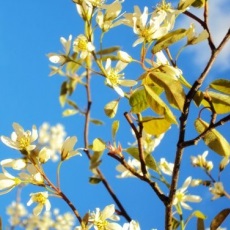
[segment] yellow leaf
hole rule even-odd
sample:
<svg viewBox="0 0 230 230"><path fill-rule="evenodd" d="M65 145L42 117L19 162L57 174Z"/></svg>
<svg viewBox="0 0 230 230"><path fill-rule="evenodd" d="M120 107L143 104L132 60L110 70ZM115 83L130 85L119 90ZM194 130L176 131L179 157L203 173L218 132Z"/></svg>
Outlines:
<svg viewBox="0 0 230 230"><path fill-rule="evenodd" d="M74 109L65 109L67 110L63 111L62 115L64 116L68 116L75 115L78 111Z"/></svg>
<svg viewBox="0 0 230 230"><path fill-rule="evenodd" d="M164 133L170 128L171 124L167 119L163 118L154 118L153 116L153 118L145 120L145 118L143 118L143 127L145 132L149 134L157 136L163 133Z"/></svg>
<svg viewBox="0 0 230 230"><path fill-rule="evenodd" d="M225 79L218 79L210 83L209 87L218 91L226 94L230 94L230 81Z"/></svg>
<svg viewBox="0 0 230 230"><path fill-rule="evenodd" d="M106 147L105 143L99 138L95 138L97 139L94 139L93 143L92 150L96 152L104 151Z"/></svg>
<svg viewBox="0 0 230 230"><path fill-rule="evenodd" d="M110 118L116 117L115 116L117 112L119 101L117 100L113 100L115 101L112 101L106 104L104 108L104 111L106 115Z"/></svg>
<svg viewBox="0 0 230 230"><path fill-rule="evenodd" d="M229 158L230 154L230 146L226 139L216 130L214 129L210 129L203 137L203 139L205 143L207 146L218 154L225 157L228 156ZM201 119L199 117L195 122L195 127L198 133L200 134L204 132L209 126L210 125Z"/></svg>
<svg viewBox="0 0 230 230"><path fill-rule="evenodd" d="M112 124L112 138L115 139L116 134L119 128L119 120L115 120Z"/></svg>

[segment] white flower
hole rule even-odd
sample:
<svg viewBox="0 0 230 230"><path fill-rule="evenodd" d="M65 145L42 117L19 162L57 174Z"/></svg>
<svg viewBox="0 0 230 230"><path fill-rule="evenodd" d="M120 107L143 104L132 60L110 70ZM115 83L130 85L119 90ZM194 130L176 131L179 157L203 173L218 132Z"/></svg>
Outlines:
<svg viewBox="0 0 230 230"><path fill-rule="evenodd" d="M108 5L104 5L100 8L105 10L105 11L104 15L103 12L100 10L98 11L96 19L97 23L104 33L105 32L109 30L109 29L119 25L123 22L121 20L114 22L115 19L117 19L122 9L121 1L117 0L114 1L114 2Z"/></svg>
<svg viewBox="0 0 230 230"><path fill-rule="evenodd" d="M144 7L144 10L142 14L138 6L135 6L133 14L125 14L124 24L128 25L133 27L133 32L139 36L139 38L133 43L133 47L134 47L139 44L144 42L147 43L151 42L154 40L159 38L168 33L169 29L171 29L171 25L170 27L169 24L163 23L167 15L165 11L156 11L153 13L148 21L149 14L148 11L148 7Z"/></svg>
<svg viewBox="0 0 230 230"><path fill-rule="evenodd" d="M11 134L11 139L7 137L3 136L1 136L1 139L4 144L14 149L25 151L30 151L36 148L36 145L32 145L32 141L33 143L38 137L38 133L35 125L32 128L32 132L28 130L26 131L17 123L13 123L13 127L15 131Z"/></svg>
<svg viewBox="0 0 230 230"><path fill-rule="evenodd" d="M50 62L54 64L61 64L61 65L65 63L66 59L67 58L63 55L54 53L49 53L48 56Z"/></svg>
<svg viewBox="0 0 230 230"><path fill-rule="evenodd" d="M27 202L27 206L29 206L33 203L37 203L37 205L33 210L33 214L37 216L41 213L44 207L45 207L46 211L49 211L51 207L51 205L48 199L48 192L39 192L37 193L31 193L30 196L31 197L29 201Z"/></svg>
<svg viewBox="0 0 230 230"><path fill-rule="evenodd" d="M141 229L138 222L137 222L133 220L129 223L125 223L123 226L123 230L141 230Z"/></svg>
<svg viewBox="0 0 230 230"><path fill-rule="evenodd" d="M15 170L21 170L25 168L26 166L26 160L24 159L6 159L4 160L3 160L0 162L1 166L5 168L5 167L9 167Z"/></svg>
<svg viewBox="0 0 230 230"><path fill-rule="evenodd" d="M122 86L131 87L137 84L137 82L133 80L122 80L124 79L124 75L123 73L119 73L129 64L121 61L118 61L115 68L112 68L111 65L111 59L108 58L106 62L105 69L106 75L106 79L105 81L106 85L110 86L111 87L122 97L124 97L124 93L122 89L118 86Z"/></svg>
<svg viewBox="0 0 230 230"><path fill-rule="evenodd" d="M221 197L225 195L224 187L223 186L222 182L218 182L214 183L214 186L209 189L210 191L213 195L212 200L214 200Z"/></svg>
<svg viewBox="0 0 230 230"><path fill-rule="evenodd" d="M105 2L105 0L85 0L86 3L90 3L91 4L95 7L101 7Z"/></svg>
<svg viewBox="0 0 230 230"><path fill-rule="evenodd" d="M27 215L27 211L25 207L22 203L18 203L18 202L16 203L15 201L13 202L7 207L7 211L6 211L7 213L10 217L10 224L13 226L19 225L19 224L21 221L21 217L23 217Z"/></svg>
<svg viewBox="0 0 230 230"><path fill-rule="evenodd" d="M105 207L101 212L99 208L96 208L96 211L91 213L90 212L89 222L91 222L96 230L102 230L100 229L107 230L122 230L122 227L118 224L113 222L109 222L107 219L115 221L119 220L119 217L114 214L115 212L115 206L112 204Z"/></svg>
<svg viewBox="0 0 230 230"><path fill-rule="evenodd" d="M93 42L88 41L88 40L85 35L82 34L80 35L74 40L73 47L74 52L79 53L80 53L80 57L81 59L85 59L95 48L92 43Z"/></svg>
<svg viewBox="0 0 230 230"><path fill-rule="evenodd" d="M42 164L47 162L50 158L51 154L51 150L45 147L44 147L39 151L38 158L40 163L42 163Z"/></svg>
<svg viewBox="0 0 230 230"><path fill-rule="evenodd" d="M123 51L118 51L117 53L119 60L125 63L129 63L132 62L133 59L132 58L129 54Z"/></svg>
<svg viewBox="0 0 230 230"><path fill-rule="evenodd" d="M177 205L180 204L183 208L191 210L191 207L185 202L200 202L202 200L200 196L194 195L186 195L186 191L192 180L192 177L188 177L183 184L181 188L177 189L174 200L173 201L173 205Z"/></svg>
<svg viewBox="0 0 230 230"><path fill-rule="evenodd" d="M171 176L173 171L174 165L173 163L168 163L165 158L161 158L159 163L159 167L162 172L167 175L170 175Z"/></svg>
<svg viewBox="0 0 230 230"><path fill-rule="evenodd" d="M21 184L21 180L18 178L13 176L9 173L3 168L3 173L0 173L0 195L6 194L7 193L11 191L12 189L20 184Z"/></svg>
<svg viewBox="0 0 230 230"><path fill-rule="evenodd" d="M135 177L135 175L134 175L127 169L121 164L120 164L116 166L116 170L122 174L115 176L118 178L124 178L131 177ZM127 162L128 165L134 169L137 173L142 174L140 162L134 158L132 159L129 158Z"/></svg>
<svg viewBox="0 0 230 230"><path fill-rule="evenodd" d="M70 51L72 40L72 35L69 35L69 37L67 41L63 36L62 38L61 36L60 41L62 44L66 55L68 55Z"/></svg>
<svg viewBox="0 0 230 230"><path fill-rule="evenodd" d="M77 137L75 136L71 137L69 137L64 141L61 151L61 160L63 161L68 159L76 155L80 155L80 153L76 150L74 150L74 145L75 145L77 141Z"/></svg>
<svg viewBox="0 0 230 230"><path fill-rule="evenodd" d="M192 165L196 167L200 167L203 168L208 171L211 171L213 167L213 165L212 161L206 161L206 156L208 155L208 151L203 151L205 152L201 155L196 156L198 157L191 156Z"/></svg>
<svg viewBox="0 0 230 230"><path fill-rule="evenodd" d="M220 163L219 168L220 172L221 171L229 164L229 157L223 157L223 158Z"/></svg>
<svg viewBox="0 0 230 230"><path fill-rule="evenodd" d="M24 181L25 183L29 183L37 185L44 185L44 179L40 172L37 171L36 167L32 164L28 164L26 168L28 172L29 173L23 172L22 171L19 175L20 179Z"/></svg>

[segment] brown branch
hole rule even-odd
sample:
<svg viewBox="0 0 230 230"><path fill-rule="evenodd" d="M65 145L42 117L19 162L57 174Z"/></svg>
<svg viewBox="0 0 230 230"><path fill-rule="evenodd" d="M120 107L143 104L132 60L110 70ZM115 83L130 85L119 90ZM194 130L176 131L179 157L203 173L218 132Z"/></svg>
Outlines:
<svg viewBox="0 0 230 230"><path fill-rule="evenodd" d="M124 157L120 157L117 155L112 153L108 153L108 155L115 159L119 162L128 170L135 176L139 178L140 180L144 181L150 185L150 186L154 191L159 198L164 204L166 206L168 202L168 197L161 191L156 182L150 180L149 177L148 177L144 175L143 176L141 175L125 161Z"/></svg>
<svg viewBox="0 0 230 230"><path fill-rule="evenodd" d="M131 118L127 112L125 112L124 115L126 119L130 125L134 132L138 143L138 147L139 157L141 165L141 168L143 175L147 177L147 171L145 161L143 150L143 145L142 141L143 143L142 137L143 125L140 121L140 117L138 115L139 122L139 126L140 130L138 131Z"/></svg>
<svg viewBox="0 0 230 230"><path fill-rule="evenodd" d="M207 31L209 35L208 40L209 46L212 51L214 51L216 48L213 41L209 28L207 23L208 19L207 13L208 9L208 5L207 7L206 5L204 12L204 20L203 22L200 18L188 11L185 11L184 14L188 16L198 22L203 28L203 29L207 30ZM205 4L207 5L207 3Z"/></svg>
<svg viewBox="0 0 230 230"><path fill-rule="evenodd" d="M182 145L183 147L187 147L193 145L195 145L201 138L205 136L206 133L210 131L210 130L222 125L225 123L230 121L230 115L228 115L217 122L213 124L211 123L210 122L210 126L203 132L195 138L191 140L183 142Z"/></svg>
<svg viewBox="0 0 230 230"><path fill-rule="evenodd" d="M210 58L206 66L200 76L194 83L192 87L186 96L185 102L184 104L183 111L180 117L180 129L178 141L177 146L176 156L175 159L171 185L170 189L168 206L166 206L165 219L165 229L169 230L170 228L171 230L172 218L172 202L173 202L177 186L179 176L181 160L182 160L182 156L184 149L183 143L184 143L186 124L189 112L190 104L196 93L198 91L210 70L217 56L220 52L229 39L230 37L230 31L229 29L227 33L220 44L217 49L213 50Z"/></svg>

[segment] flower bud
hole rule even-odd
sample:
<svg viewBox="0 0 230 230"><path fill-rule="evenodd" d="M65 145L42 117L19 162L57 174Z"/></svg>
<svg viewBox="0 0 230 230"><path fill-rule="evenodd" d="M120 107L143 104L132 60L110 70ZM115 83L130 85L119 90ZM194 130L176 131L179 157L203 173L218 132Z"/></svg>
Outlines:
<svg viewBox="0 0 230 230"><path fill-rule="evenodd" d="M128 63L132 62L133 59L132 58L129 54L123 51L118 51L117 53L119 60L121 60L123 62Z"/></svg>

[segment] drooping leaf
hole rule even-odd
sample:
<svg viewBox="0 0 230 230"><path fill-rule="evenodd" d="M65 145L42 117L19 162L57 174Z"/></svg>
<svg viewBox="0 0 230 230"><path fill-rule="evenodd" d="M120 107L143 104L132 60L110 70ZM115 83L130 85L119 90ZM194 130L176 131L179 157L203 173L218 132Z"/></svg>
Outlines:
<svg viewBox="0 0 230 230"><path fill-rule="evenodd" d="M171 124L168 120L162 117L163 118L159 118L153 117L150 119L146 118L143 118L143 127L145 132L149 134L157 136L163 133L164 133L170 128Z"/></svg>
<svg viewBox="0 0 230 230"><path fill-rule="evenodd" d="M115 120L112 124L112 138L114 141L117 132L119 128L119 120Z"/></svg>
<svg viewBox="0 0 230 230"><path fill-rule="evenodd" d="M224 209L217 214L212 221L210 226L210 230L216 230L223 222L230 213L230 209L228 208L226 209Z"/></svg>
<svg viewBox="0 0 230 230"><path fill-rule="evenodd" d="M119 50L120 50L120 47L118 46L113 46L115 47L111 47L101 50L100 50L95 54L101 55L105 55L110 54Z"/></svg>
<svg viewBox="0 0 230 230"><path fill-rule="evenodd" d="M148 103L152 110L158 114L163 116L171 123L177 124L176 118L175 117L171 111L161 98L154 92L150 86L146 85L144 87L146 91L146 98Z"/></svg>
<svg viewBox="0 0 230 230"><path fill-rule="evenodd" d="M102 139L98 138L97 138L93 140L92 150L97 152L104 151L106 147L106 145Z"/></svg>
<svg viewBox="0 0 230 230"><path fill-rule="evenodd" d="M185 99L185 94L182 86L180 82L180 81L173 79L165 73L155 71L150 73L149 76L154 83L163 88L164 88L168 102L173 106L177 108L181 111L183 110L184 103Z"/></svg>
<svg viewBox="0 0 230 230"><path fill-rule="evenodd" d="M203 139L205 143L207 146L218 154L225 157L230 156L230 146L226 139L215 129L210 129L203 137ZM195 127L198 133L200 134L204 132L209 126L210 125L201 119L199 117L195 122Z"/></svg>
<svg viewBox="0 0 230 230"><path fill-rule="evenodd" d="M101 182L101 179L99 178L94 177L90 177L89 179L89 183L92 184L97 184Z"/></svg>
<svg viewBox="0 0 230 230"><path fill-rule="evenodd" d="M76 114L77 112L78 114L78 111L74 109L67 109L63 111L62 116L71 116Z"/></svg>
<svg viewBox="0 0 230 230"><path fill-rule="evenodd" d="M90 163L90 168L91 170L98 167L100 165L101 161L100 159L101 159L103 152L104 151L94 151L93 155L91 156Z"/></svg>
<svg viewBox="0 0 230 230"><path fill-rule="evenodd" d="M161 38L157 41L152 49L152 53L154 54L164 49L165 49L171 45L186 37L187 35L187 30L185 29L177 29L177 30L170 32Z"/></svg>
<svg viewBox="0 0 230 230"><path fill-rule="evenodd" d="M134 113L139 113L143 111L148 108L148 103L146 98L146 94L144 89L139 89L135 91L134 91L130 97L129 102L129 103L131 107L131 111Z"/></svg>
<svg viewBox="0 0 230 230"><path fill-rule="evenodd" d="M59 101L62 107L65 105L68 92L67 82L65 81L64 81L61 86L60 92Z"/></svg>
<svg viewBox="0 0 230 230"><path fill-rule="evenodd" d="M216 113L218 114L222 114L229 113L230 111L230 95L222 94L223 93L218 93L210 91L207 91L204 96L209 97L214 108ZM202 105L209 107L209 102L204 99L202 102Z"/></svg>
<svg viewBox="0 0 230 230"><path fill-rule="evenodd" d="M69 104L68 105L72 106L75 110L79 110L79 108L75 102L69 99L68 99L65 101Z"/></svg>
<svg viewBox="0 0 230 230"><path fill-rule="evenodd" d="M96 125L103 125L104 124L103 121L96 119L90 119L90 123L91 122Z"/></svg>
<svg viewBox="0 0 230 230"><path fill-rule="evenodd" d="M106 104L104 108L104 111L107 116L111 118L115 117L115 116L117 112L119 101L117 100L113 100L115 101L112 101Z"/></svg>
<svg viewBox="0 0 230 230"><path fill-rule="evenodd" d="M209 87L223 93L228 94L230 95L230 80L224 79L217 79L210 83Z"/></svg>

